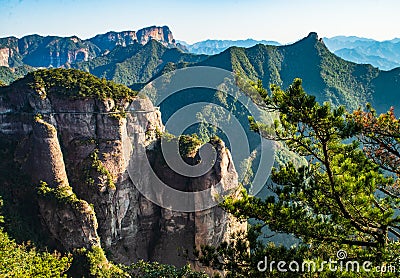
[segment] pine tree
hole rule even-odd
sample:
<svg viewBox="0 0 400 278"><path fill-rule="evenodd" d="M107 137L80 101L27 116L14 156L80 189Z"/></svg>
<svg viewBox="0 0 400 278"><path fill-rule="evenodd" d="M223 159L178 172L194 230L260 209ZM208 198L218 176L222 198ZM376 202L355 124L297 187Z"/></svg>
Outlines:
<svg viewBox="0 0 400 278"><path fill-rule="evenodd" d="M277 86L272 86L270 95L259 84L255 85L264 101L262 108L280 115L272 127L250 120L253 130L272 140L276 141L297 155L304 157L307 161L306 165L296 166L290 161L273 169L269 186L273 194L264 199L248 195L244 190L242 199L227 199L223 205L225 209L241 219L255 219L260 223L260 227L253 228L246 239L237 239L218 248L203 247L200 257L203 263L210 264L226 270L234 277L291 277L286 273L257 273L256 262L266 255L274 254L284 258L292 256L299 256L304 260L317 260L325 258L336 258L336 252L341 249L347 251L348 259L368 260L376 264L398 264L400 229L400 216L395 213L400 203L400 196L396 193L397 179L389 171L398 175L400 157L398 152L399 134L399 122L394 116L393 112L377 117L372 111L366 112L357 111L352 114L347 113L344 107L332 107L328 102L320 104L303 90L301 79L296 79L286 92ZM288 249L262 244L253 231L266 225L271 231L292 234L302 242L299 247ZM365 273L364 277L376 275L376 273ZM353 274L346 273L348 278ZM242 242L241 246L236 242Z"/></svg>

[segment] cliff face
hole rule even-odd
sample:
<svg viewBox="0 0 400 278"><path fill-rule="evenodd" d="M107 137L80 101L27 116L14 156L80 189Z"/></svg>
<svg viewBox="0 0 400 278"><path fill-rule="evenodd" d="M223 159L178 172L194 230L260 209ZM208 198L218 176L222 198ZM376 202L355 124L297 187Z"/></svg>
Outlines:
<svg viewBox="0 0 400 278"><path fill-rule="evenodd" d="M172 34L170 30L167 26L159 27L155 26L151 26L135 31L109 32L105 34L100 34L86 41L90 42L100 48L101 53L107 53L112 50L117 46L122 46L124 47L135 43L139 43L143 45L147 44L151 39L155 40L159 42L163 45L167 47L176 47L175 41Z"/></svg>
<svg viewBox="0 0 400 278"><path fill-rule="evenodd" d="M17 67L21 65L22 65L22 58L18 50L18 39L15 37L7 37L5 38L0 38L0 66L11 67Z"/></svg>
<svg viewBox="0 0 400 278"><path fill-rule="evenodd" d="M1 49L0 50L0 66L4 66L8 67L9 66L9 62L10 52L12 52L12 49L8 48L3 48Z"/></svg>
<svg viewBox="0 0 400 278"><path fill-rule="evenodd" d="M215 244L227 238L229 234L245 227L218 207L195 212L179 212L164 208L148 200L136 187L133 180L140 180L145 187L150 188L154 185L150 172L141 166L143 155L147 158L157 176L171 186L197 191L210 188L221 182L224 190L235 192L238 186L237 175L229 152L221 142L214 143L217 153L216 163L205 175L195 178L183 177L165 166L155 138L158 131L164 131L160 113L147 98L135 98L132 103L122 103L128 110L132 110L125 118L112 116L106 113L112 111L116 104L112 99L102 101L97 99L73 100L50 93L46 98L41 98L37 93L25 88L16 88L15 90L0 92L0 136L14 141L17 146L12 158L21 165L21 171L29 175L36 186L42 181L47 182L38 198L40 216L42 223L56 242L64 249L69 250L80 247L101 246L111 254L110 258L119 263L129 263L139 259L152 260L179 265L185 264L186 259L183 255L186 249L190 257L194 245ZM128 171L128 166L133 160L138 167ZM42 118L33 119L35 113L40 113Z"/></svg>
<svg viewBox="0 0 400 278"><path fill-rule="evenodd" d="M104 34L100 34L88 40L90 42L96 45L100 49L101 53L102 53L106 54L117 46L119 46L118 45L126 47L125 46L133 44L137 42L136 32L134 31L125 31L121 32L108 32Z"/></svg>
<svg viewBox="0 0 400 278"><path fill-rule="evenodd" d="M172 33L168 27L167 26L159 27L153 26L151 27L143 28L137 32L137 37L139 42L144 45L145 44L152 39L153 39L160 42L165 46L169 46L175 44L175 40L173 38Z"/></svg>

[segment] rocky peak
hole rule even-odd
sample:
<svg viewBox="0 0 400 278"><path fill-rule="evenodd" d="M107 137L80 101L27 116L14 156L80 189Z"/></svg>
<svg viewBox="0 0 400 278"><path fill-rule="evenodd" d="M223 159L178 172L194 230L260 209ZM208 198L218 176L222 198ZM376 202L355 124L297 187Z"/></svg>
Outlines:
<svg viewBox="0 0 400 278"><path fill-rule="evenodd" d="M109 52L117 46L119 45L121 46L125 46L133 44L137 42L136 33L135 31L130 31L116 32L112 31L104 34L99 34L92 38L87 40L87 42L93 43L95 45L100 49L101 53Z"/></svg>
<svg viewBox="0 0 400 278"><path fill-rule="evenodd" d="M99 47L102 53L106 53L112 50L117 46L125 46L130 45L135 43L139 43L143 45L147 44L151 39L155 40L159 42L163 45L167 47L176 47L175 41L172 34L171 30L166 26L160 27L154 26L150 26L136 31L109 32L104 34L97 35L87 41L92 43Z"/></svg>
<svg viewBox="0 0 400 278"><path fill-rule="evenodd" d="M319 40L318 35L316 32L310 32L307 36L301 39L300 40L293 44L293 46L298 47L300 47L306 49L310 47L314 47L316 43L318 43Z"/></svg>
<svg viewBox="0 0 400 278"><path fill-rule="evenodd" d="M306 38L316 40L318 40L318 34L315 32L310 32Z"/></svg>
<svg viewBox="0 0 400 278"><path fill-rule="evenodd" d="M18 46L18 39L15 37L7 37L3 38L0 38L0 48L6 47L17 48Z"/></svg>
<svg viewBox="0 0 400 278"><path fill-rule="evenodd" d="M169 27L165 26L161 27L153 26L145 28L138 30L137 32L137 37L139 42L144 45L145 44L152 39L158 41L165 46L175 45L175 41Z"/></svg>
<svg viewBox="0 0 400 278"><path fill-rule="evenodd" d="M69 38L73 43L76 43L81 42L81 39L76 36L73 36Z"/></svg>

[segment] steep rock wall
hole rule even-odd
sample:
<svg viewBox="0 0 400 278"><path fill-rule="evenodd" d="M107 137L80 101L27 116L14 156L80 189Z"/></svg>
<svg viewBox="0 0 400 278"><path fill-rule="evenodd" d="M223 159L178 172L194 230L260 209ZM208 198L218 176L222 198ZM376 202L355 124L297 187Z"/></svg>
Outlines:
<svg viewBox="0 0 400 278"><path fill-rule="evenodd" d="M140 259L153 260L182 266L187 260L183 255L187 250L190 257L194 245L215 244L228 238L229 234L245 227L219 208L215 207L198 212L179 212L161 207L148 200L137 188L132 180L132 175L151 190L153 183L149 170L143 164L142 157L147 157L155 173L168 184L192 190L200 190L209 188L221 182L225 190L235 192L238 186L237 175L229 152L221 142L215 144L217 155L216 163L209 172L198 178L181 177L163 164L162 154L155 148L157 133L164 130L160 113L147 98L135 98L132 103L119 104L133 111L124 118L107 113L113 110L116 103L112 100L101 101L96 99L72 100L52 94L43 99L35 92L23 89L0 96L0 135L19 142L15 156L23 165L22 170L29 174L35 184L41 180L46 182L50 188L65 188L68 196L76 193L76 199L73 204L56 202L48 198L39 197L40 214L51 235L67 250L79 247L101 246L108 251L112 260L122 263L130 263ZM130 161L136 161L137 167L128 172ZM38 112L43 116L40 121L32 119ZM93 204L95 215L91 211L89 204ZM47 127L47 133L42 130ZM158 195L162 198L162 192Z"/></svg>
<svg viewBox="0 0 400 278"><path fill-rule="evenodd" d="M54 126L36 117L33 124L33 132L30 139L31 150L28 155L28 158L24 167L31 178L34 184L46 183L44 190L48 190L47 194L40 194L38 197L38 202L41 219L55 242L66 250L72 251L76 248L85 248L89 249L95 246L100 246L100 239L97 232L98 225L94 210L85 200L77 199L69 184L63 157L57 135L57 132Z"/></svg>
<svg viewBox="0 0 400 278"><path fill-rule="evenodd" d="M9 65L9 61L10 53L11 49L9 48L1 48L0 51L0 66L3 66L8 67Z"/></svg>

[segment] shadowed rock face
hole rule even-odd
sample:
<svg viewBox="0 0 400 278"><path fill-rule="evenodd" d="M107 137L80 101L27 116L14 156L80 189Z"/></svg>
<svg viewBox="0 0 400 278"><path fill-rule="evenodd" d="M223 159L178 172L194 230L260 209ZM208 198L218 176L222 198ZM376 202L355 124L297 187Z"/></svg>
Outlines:
<svg viewBox="0 0 400 278"><path fill-rule="evenodd" d="M0 118L0 137L11 139L18 145L13 158L20 163L22 171L30 176L34 185L44 180L50 188L66 188L67 195L75 194L78 201L72 204L49 198L38 197L40 214L43 224L55 241L66 250L81 247L101 246L108 251L112 260L118 263L130 263L140 259L157 261L183 266L187 260L183 255L187 250L190 257L194 245L215 244L227 239L230 234L245 227L219 208L215 207L197 212L179 212L163 208L153 203L140 193L132 180L140 180L142 186L151 190L154 183L150 172L154 171L159 178L175 188L196 191L212 188L220 182L224 191L235 193L238 186L237 175L229 152L222 142L213 143L217 152L216 163L207 173L200 177L192 178L181 176L165 165L157 145L156 132L164 130L160 113L147 98L135 98L131 104L125 103L119 104L137 112L128 113L126 118L112 116L104 113L112 111L116 103L112 100L101 101L93 99L73 100L50 94L44 99L28 89L17 89L11 92L0 94L0 112L4 113ZM149 160L153 170L146 168L143 159L143 155ZM42 119L33 119L35 113L42 113ZM135 166L128 174L128 166ZM62 113L73 110L78 113ZM162 202L163 195L161 191L159 197ZM199 204L204 200L195 200Z"/></svg>
<svg viewBox="0 0 400 278"><path fill-rule="evenodd" d="M68 202L57 200L53 198L46 198L41 195L38 199L39 210L44 224L52 236L54 241L67 250L71 251L75 248L90 248L93 246L100 246L100 239L97 232L98 224L92 207L85 200L76 200L76 202ZM33 148L27 161L29 166L26 167L33 181L37 184L41 181L46 181L51 189L57 188L62 189L67 196L75 195L69 186L62 153L57 136L57 130L50 124L38 118L33 124L33 132L32 136Z"/></svg>

